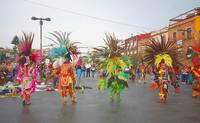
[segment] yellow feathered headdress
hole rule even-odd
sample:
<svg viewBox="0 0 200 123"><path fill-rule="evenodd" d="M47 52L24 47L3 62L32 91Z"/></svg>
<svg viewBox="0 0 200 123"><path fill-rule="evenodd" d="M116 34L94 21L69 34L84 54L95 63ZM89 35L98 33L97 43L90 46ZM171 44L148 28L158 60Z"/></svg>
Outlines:
<svg viewBox="0 0 200 123"><path fill-rule="evenodd" d="M162 58L165 62L167 66L171 67L173 65L182 65L181 62L179 55L178 48L175 41L171 41L165 40L166 39L162 37L164 36L161 36L161 40L151 39L150 40L151 43L147 44L146 46L147 48L145 49L144 62L146 62L148 66L149 65L155 65L157 67L162 60Z"/></svg>
<svg viewBox="0 0 200 123"><path fill-rule="evenodd" d="M165 54L159 54L155 56L155 63L154 63L157 68L158 68L160 63L161 63L162 60L164 60L167 66L172 67L172 60L170 56L168 54L164 53Z"/></svg>

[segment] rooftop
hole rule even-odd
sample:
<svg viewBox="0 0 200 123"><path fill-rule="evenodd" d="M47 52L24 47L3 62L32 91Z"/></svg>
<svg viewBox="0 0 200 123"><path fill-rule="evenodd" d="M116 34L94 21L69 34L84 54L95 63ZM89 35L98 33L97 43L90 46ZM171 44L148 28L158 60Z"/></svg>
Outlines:
<svg viewBox="0 0 200 123"><path fill-rule="evenodd" d="M200 7L197 7L191 10L181 14L177 16L172 18L173 19L168 20L170 21L170 24L172 24L183 21L190 18L197 16L200 16Z"/></svg>
<svg viewBox="0 0 200 123"><path fill-rule="evenodd" d="M138 39L138 41L148 38L152 37L151 36L151 32L149 33L147 33L136 35L127 39L124 40L129 42L130 41L137 41Z"/></svg>

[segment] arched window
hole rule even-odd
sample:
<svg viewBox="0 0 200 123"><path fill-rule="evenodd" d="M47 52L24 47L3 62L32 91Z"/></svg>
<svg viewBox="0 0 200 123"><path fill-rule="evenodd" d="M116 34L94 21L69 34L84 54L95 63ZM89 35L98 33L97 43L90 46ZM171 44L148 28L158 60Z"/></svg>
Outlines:
<svg viewBox="0 0 200 123"><path fill-rule="evenodd" d="M173 40L176 41L176 32L173 32Z"/></svg>
<svg viewBox="0 0 200 123"><path fill-rule="evenodd" d="M187 30L187 39L191 39L192 37L192 30L193 29L189 28Z"/></svg>

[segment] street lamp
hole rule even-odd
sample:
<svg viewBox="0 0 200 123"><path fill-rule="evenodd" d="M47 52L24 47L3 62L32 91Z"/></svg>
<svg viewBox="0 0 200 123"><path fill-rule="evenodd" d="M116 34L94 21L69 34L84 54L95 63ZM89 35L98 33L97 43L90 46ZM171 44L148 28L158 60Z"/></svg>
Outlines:
<svg viewBox="0 0 200 123"><path fill-rule="evenodd" d="M49 17L45 18L40 18L42 17L38 18L33 16L32 18L31 16L31 20L39 20L40 28L40 45L41 55L42 57L42 30L43 20L46 21L51 21L51 19Z"/></svg>

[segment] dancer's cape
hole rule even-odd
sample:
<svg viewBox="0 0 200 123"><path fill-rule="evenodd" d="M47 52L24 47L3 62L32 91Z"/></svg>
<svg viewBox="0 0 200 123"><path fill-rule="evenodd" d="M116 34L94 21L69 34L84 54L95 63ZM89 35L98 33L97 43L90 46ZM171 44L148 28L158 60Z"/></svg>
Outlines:
<svg viewBox="0 0 200 123"><path fill-rule="evenodd" d="M63 86L67 86L71 83L74 83L75 82L75 78L72 65L70 64L62 64L61 68L60 79L60 85Z"/></svg>

